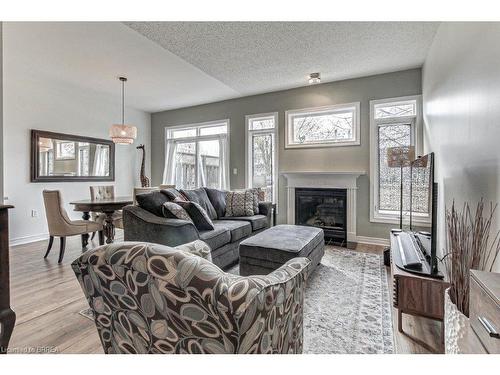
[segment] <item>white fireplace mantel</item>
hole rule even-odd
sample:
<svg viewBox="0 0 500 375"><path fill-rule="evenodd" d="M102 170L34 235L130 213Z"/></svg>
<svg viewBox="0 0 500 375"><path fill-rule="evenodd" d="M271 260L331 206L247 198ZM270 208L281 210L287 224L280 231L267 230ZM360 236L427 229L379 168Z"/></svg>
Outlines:
<svg viewBox="0 0 500 375"><path fill-rule="evenodd" d="M287 224L295 224L295 188L322 188L343 189L347 189L347 240L356 242L356 208L357 178L362 175L366 175L366 171L330 171L326 172L322 171L286 171L281 173L285 177L287 182L286 186L287 190Z"/></svg>

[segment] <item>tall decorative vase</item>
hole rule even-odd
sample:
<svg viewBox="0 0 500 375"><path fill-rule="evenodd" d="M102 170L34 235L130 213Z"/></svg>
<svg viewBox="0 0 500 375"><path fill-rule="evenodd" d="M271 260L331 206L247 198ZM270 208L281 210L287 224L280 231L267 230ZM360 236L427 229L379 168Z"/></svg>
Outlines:
<svg viewBox="0 0 500 375"><path fill-rule="evenodd" d="M459 341L463 338L467 331L468 323L469 318L459 311L456 305L452 301L449 294L450 287L445 292L445 313L444 317L445 333L445 354L458 354L462 353L458 345Z"/></svg>

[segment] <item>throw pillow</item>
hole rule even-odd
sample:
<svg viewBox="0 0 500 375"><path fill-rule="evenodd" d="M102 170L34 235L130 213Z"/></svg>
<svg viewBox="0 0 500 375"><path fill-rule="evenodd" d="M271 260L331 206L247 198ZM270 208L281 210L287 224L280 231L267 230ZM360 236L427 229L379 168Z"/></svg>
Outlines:
<svg viewBox="0 0 500 375"><path fill-rule="evenodd" d="M205 210L201 207L198 203L190 201L186 201L184 202L179 200L176 203L186 210L194 224L197 229L201 231L208 230L214 230L215 228L212 221Z"/></svg>
<svg viewBox="0 0 500 375"><path fill-rule="evenodd" d="M245 190L243 191L230 191L226 192L226 216L230 217L247 216L254 216L254 194L249 190Z"/></svg>
<svg viewBox="0 0 500 375"><path fill-rule="evenodd" d="M197 188L199 189L183 190L179 191L190 201L194 202L198 204L207 212L209 216L212 220L217 219L217 214L204 188Z"/></svg>
<svg viewBox="0 0 500 375"><path fill-rule="evenodd" d="M136 197L136 199L138 206L158 216L163 216L162 209L162 205L170 199L164 194L159 191L154 191L149 193L139 194Z"/></svg>
<svg viewBox="0 0 500 375"><path fill-rule="evenodd" d="M213 206L216 212L217 216L217 218L221 218L225 216L226 208L226 191L217 189L209 188L204 187L205 190L209 199Z"/></svg>
<svg viewBox="0 0 500 375"><path fill-rule="evenodd" d="M168 196L171 201L172 201L177 198L183 198L181 199L185 200L182 195L177 189L173 188L170 188L166 189L162 189L161 192L167 196Z"/></svg>
<svg viewBox="0 0 500 375"><path fill-rule="evenodd" d="M172 202L165 202L162 206L162 213L164 217L169 218L174 218L178 219L185 220L192 222L191 218L188 213L184 210L185 209L176 203Z"/></svg>

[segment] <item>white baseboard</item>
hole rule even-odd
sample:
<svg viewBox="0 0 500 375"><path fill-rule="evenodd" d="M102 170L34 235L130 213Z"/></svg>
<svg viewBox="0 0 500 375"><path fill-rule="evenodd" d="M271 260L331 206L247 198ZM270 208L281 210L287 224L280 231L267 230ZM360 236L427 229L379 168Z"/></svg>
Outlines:
<svg viewBox="0 0 500 375"><path fill-rule="evenodd" d="M42 234L31 235L18 237L16 238L11 238L9 242L10 246L14 246L24 244L40 241L44 240L48 240L50 234L46 233L42 233Z"/></svg>
<svg viewBox="0 0 500 375"><path fill-rule="evenodd" d="M356 236L354 242L355 242L363 244L377 245L384 246L388 246L391 244L390 243L389 239L371 237L361 236Z"/></svg>

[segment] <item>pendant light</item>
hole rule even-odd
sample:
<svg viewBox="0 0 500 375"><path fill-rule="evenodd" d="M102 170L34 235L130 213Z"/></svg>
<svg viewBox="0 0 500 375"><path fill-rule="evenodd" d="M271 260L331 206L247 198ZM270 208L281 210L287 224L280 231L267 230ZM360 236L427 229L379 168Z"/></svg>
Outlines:
<svg viewBox="0 0 500 375"><path fill-rule="evenodd" d="M122 120L121 124L113 124L110 129L109 135L112 140L115 144L132 144L134 140L137 136L137 127L129 125L125 125L124 118L124 84L128 79L125 77L118 77L122 84Z"/></svg>

